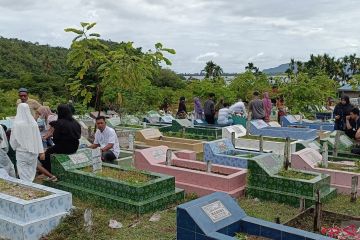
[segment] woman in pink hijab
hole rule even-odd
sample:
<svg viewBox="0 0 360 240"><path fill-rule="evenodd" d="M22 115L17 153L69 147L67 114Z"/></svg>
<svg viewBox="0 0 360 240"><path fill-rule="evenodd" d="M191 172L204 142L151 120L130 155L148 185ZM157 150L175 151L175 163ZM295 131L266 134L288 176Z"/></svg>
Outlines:
<svg viewBox="0 0 360 240"><path fill-rule="evenodd" d="M265 122L269 122L270 120L270 116L272 108L272 103L270 98L269 97L269 96L268 92L265 92L263 96L264 96L262 101L263 101L264 110L265 114Z"/></svg>

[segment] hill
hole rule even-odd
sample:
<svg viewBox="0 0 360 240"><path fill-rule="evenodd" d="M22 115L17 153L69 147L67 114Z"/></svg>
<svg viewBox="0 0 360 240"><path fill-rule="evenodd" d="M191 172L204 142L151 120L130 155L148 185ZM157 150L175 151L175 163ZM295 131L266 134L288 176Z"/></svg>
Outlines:
<svg viewBox="0 0 360 240"><path fill-rule="evenodd" d="M287 62L286 64L282 64L276 67L272 68L270 68L262 70L262 72L269 75L273 75L285 73L285 71L289 68L289 64Z"/></svg>

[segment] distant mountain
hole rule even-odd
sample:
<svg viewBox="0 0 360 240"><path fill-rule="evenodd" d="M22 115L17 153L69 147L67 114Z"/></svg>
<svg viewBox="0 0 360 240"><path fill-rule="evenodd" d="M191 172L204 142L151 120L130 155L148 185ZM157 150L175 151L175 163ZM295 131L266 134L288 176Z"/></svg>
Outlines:
<svg viewBox="0 0 360 240"><path fill-rule="evenodd" d="M264 73L270 75L274 75L278 74L285 73L285 71L289 68L289 64L287 62L286 64L282 64L277 67L265 69L261 71Z"/></svg>

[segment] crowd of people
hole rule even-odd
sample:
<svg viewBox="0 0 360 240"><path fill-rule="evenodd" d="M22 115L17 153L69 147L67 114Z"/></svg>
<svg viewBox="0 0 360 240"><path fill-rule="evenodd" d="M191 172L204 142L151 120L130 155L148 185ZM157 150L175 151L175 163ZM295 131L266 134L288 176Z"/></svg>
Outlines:
<svg viewBox="0 0 360 240"><path fill-rule="evenodd" d="M266 122L270 122L270 117L273 106L277 107L278 113L278 122L280 122L280 117L286 114L285 102L283 97L278 97L275 101L275 106L267 91L265 92L261 100L260 95L257 91L253 93L253 98L247 105L240 99L232 105L226 102L221 97L217 103L215 103L215 93L208 93L208 98L203 105L198 97L194 97L194 111L191 113L188 112L186 106L186 101L185 97L180 97L179 102L178 109L175 116L180 119L190 118L190 114L193 114L194 119L200 119L206 121L206 123L211 124L228 125L232 123L232 116L236 115L247 118L250 113L250 119L254 120L257 119L261 119ZM168 100L166 99L160 108L160 109L166 113L170 112L170 105Z"/></svg>
<svg viewBox="0 0 360 240"><path fill-rule="evenodd" d="M0 126L0 169L5 170L8 175L14 177L18 176L21 180L32 182L38 172L39 177L43 177L50 181L57 181L57 177L52 174L51 163L51 156L54 154L74 154L78 149L81 136L81 129L80 124L72 117L75 110L71 103L65 104L60 104L57 108L56 114L47 106L43 106L35 100L29 98L27 89L19 88L19 98L17 102L17 110L13 125L10 132L5 126ZM114 129L106 126L106 122L104 117L100 116L96 120L97 132L96 130L94 143L88 146L90 148L100 148L102 155L102 160L112 162L119 156L120 150L118 139ZM17 175L14 166L7 153L8 153L10 146L15 152Z"/></svg>

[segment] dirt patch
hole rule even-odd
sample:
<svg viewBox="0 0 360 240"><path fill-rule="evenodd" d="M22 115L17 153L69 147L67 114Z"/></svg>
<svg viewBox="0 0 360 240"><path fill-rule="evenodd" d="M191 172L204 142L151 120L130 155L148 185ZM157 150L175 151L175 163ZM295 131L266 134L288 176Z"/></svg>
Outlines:
<svg viewBox="0 0 360 240"><path fill-rule="evenodd" d="M310 180L316 177L316 175L309 174L300 172L298 171L290 170L286 170L282 169L277 175L283 177L289 178L296 179Z"/></svg>
<svg viewBox="0 0 360 240"><path fill-rule="evenodd" d="M49 192L36 189L30 187L26 187L19 184L8 182L4 180L0 180L0 192L2 193L25 200L31 200L47 196L51 194Z"/></svg>

